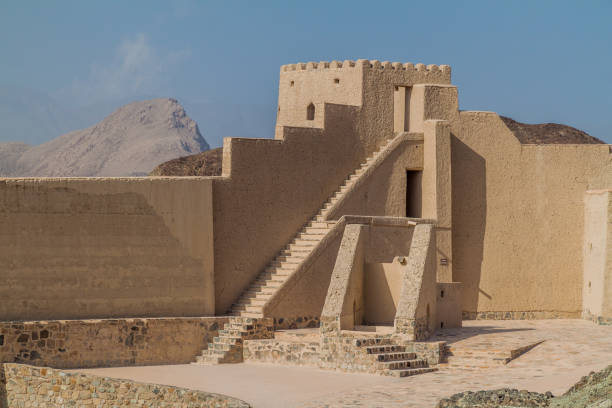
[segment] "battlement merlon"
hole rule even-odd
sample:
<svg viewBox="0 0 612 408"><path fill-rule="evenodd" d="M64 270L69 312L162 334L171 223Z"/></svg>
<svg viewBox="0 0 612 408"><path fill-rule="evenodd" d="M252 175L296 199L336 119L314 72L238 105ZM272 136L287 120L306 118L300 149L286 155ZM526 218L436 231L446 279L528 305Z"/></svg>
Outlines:
<svg viewBox="0 0 612 408"><path fill-rule="evenodd" d="M326 62L326 61L289 64L281 66L280 73L299 71L344 70L359 69L374 73L388 73L392 71L409 75L417 73L422 74L428 74L432 77L425 81L409 81L412 83L428 83L451 84L451 67L448 65L436 65L432 64L428 65L417 63L418 64L385 61L381 62L377 60L360 59L356 61L351 60ZM427 79L423 78L419 76L419 79Z"/></svg>

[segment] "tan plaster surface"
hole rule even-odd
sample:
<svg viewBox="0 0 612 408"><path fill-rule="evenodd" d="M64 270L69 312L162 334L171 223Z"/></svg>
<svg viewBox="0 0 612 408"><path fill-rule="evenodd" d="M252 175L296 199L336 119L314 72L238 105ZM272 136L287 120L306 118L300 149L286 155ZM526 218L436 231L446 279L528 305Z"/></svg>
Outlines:
<svg viewBox="0 0 612 408"><path fill-rule="evenodd" d="M84 319L118 317L195 316L213 315L214 311L212 180L200 177L153 177L149 178L0 178L0 297L4 300L0 306L0 321L29 320Z"/></svg>
<svg viewBox="0 0 612 408"><path fill-rule="evenodd" d="M609 145L522 145L495 113L461 111L459 124L451 125L452 139L452 253L453 281L462 282L463 311L470 312L532 312L579 316L582 308L584 197L585 190L606 187L612 182L612 164Z"/></svg>
<svg viewBox="0 0 612 408"><path fill-rule="evenodd" d="M293 367L257 364L243 364L211 366L180 365L82 370L100 375L127 378L139 381L160 383L221 393L237 397L260 407L431 407L441 398L462 391L509 387L542 392L551 390L555 395L563 393L582 376L605 367L612 362L612 326L599 326L584 320L480 321L464 321L464 333L473 335L463 340L465 344L479 344L484 348L488 342L492 348L507 348L535 338L546 338L545 342L508 364L491 368L464 370L442 370L438 372L401 379L362 374L348 374L303 367ZM458 333L456 328L448 333Z"/></svg>

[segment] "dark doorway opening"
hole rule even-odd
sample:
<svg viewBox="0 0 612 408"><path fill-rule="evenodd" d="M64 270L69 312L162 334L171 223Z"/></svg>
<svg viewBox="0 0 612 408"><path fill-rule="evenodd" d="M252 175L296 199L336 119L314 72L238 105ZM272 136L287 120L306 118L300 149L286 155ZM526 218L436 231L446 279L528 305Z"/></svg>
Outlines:
<svg viewBox="0 0 612 408"><path fill-rule="evenodd" d="M419 218L422 216L422 171L418 170L406 170L406 217Z"/></svg>

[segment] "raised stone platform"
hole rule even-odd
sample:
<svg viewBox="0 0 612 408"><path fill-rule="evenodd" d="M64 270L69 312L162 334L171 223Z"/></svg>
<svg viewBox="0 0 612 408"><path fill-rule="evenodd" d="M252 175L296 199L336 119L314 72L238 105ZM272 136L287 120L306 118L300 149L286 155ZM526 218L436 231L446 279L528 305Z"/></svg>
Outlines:
<svg viewBox="0 0 612 408"><path fill-rule="evenodd" d="M446 342L445 349L447 360L438 367L442 369L455 369L468 370L489 368L506 364L515 359L546 341L550 336L539 331L530 329L528 323L524 322L519 323L510 321L501 327L496 323L483 324L477 321L464 321L462 328L457 328L440 330L432 340L442 341Z"/></svg>

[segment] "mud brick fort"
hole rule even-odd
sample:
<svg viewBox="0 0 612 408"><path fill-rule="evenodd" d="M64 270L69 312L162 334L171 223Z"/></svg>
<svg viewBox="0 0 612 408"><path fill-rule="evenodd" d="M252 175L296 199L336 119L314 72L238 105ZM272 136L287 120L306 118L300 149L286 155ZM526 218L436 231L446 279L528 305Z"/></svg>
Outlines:
<svg viewBox="0 0 612 408"><path fill-rule="evenodd" d="M433 371L444 358L445 342L430 340L437 330L460 327L466 319L588 319L599 325L612 322L612 147L606 144L526 143L494 112L458 110L458 88L451 83L451 67L358 60L285 65L281 67L275 139L225 138L221 177L70 178L0 179L0 362L6 362L2 379L9 401L24 398L27 380L44 388L57 369L183 363L214 364L263 361L405 377ZM50 387L44 398L55 398L64 391ZM219 403L220 395L190 396Z"/></svg>

